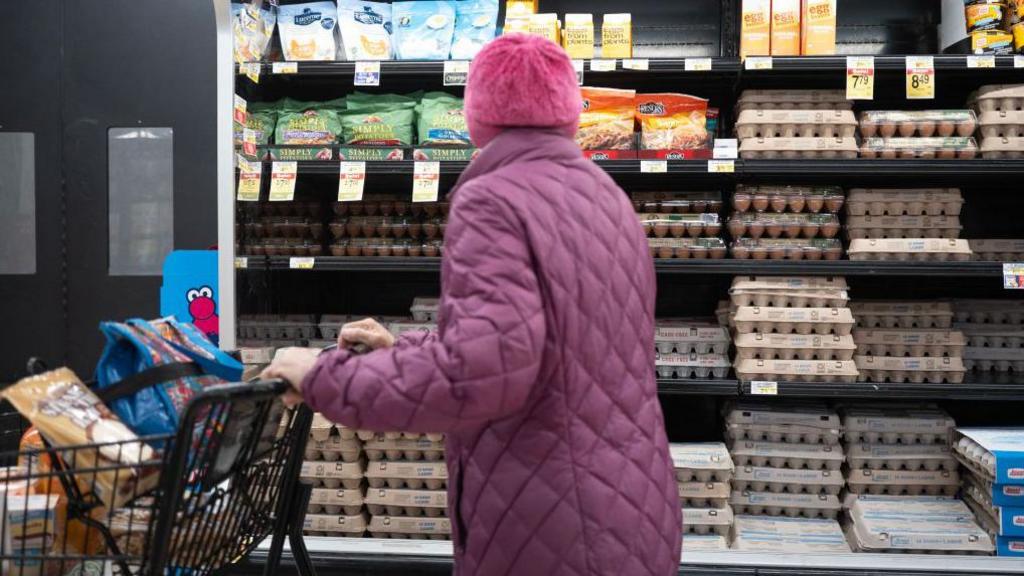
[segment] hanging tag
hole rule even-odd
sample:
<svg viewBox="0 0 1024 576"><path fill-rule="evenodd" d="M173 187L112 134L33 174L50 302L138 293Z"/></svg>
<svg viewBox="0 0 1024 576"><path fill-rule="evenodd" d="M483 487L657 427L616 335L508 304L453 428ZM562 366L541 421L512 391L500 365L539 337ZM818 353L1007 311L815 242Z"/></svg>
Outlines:
<svg viewBox="0 0 1024 576"><path fill-rule="evenodd" d="M649 59L624 59L622 62L623 69L642 71L646 71L649 70Z"/></svg>
<svg viewBox="0 0 1024 576"><path fill-rule="evenodd" d="M773 381L752 381L750 384L751 395L768 395L773 396L778 395L778 383Z"/></svg>
<svg viewBox="0 0 1024 576"><path fill-rule="evenodd" d="M583 85L584 81L584 60L572 60L573 67L576 73L577 81L578 85Z"/></svg>
<svg viewBox="0 0 1024 576"><path fill-rule="evenodd" d="M414 177L413 184L412 201L416 203L423 202L436 202L438 198L440 162L434 161L419 161L414 163Z"/></svg>
<svg viewBox="0 0 1024 576"><path fill-rule="evenodd" d="M239 180L237 190L237 201L243 201L250 202L259 200L262 165L257 162L249 162L243 159L239 158Z"/></svg>
<svg viewBox="0 0 1024 576"><path fill-rule="evenodd" d="M1013 60L1014 68L1024 68L1024 55L1015 55Z"/></svg>
<svg viewBox="0 0 1024 576"><path fill-rule="evenodd" d="M247 257L236 257L234 260L234 265L236 269L248 269L248 261Z"/></svg>
<svg viewBox="0 0 1024 576"><path fill-rule="evenodd" d="M873 100L874 90L875 69L873 56L847 56L847 77L846 98L850 100Z"/></svg>
<svg viewBox="0 0 1024 576"><path fill-rule="evenodd" d="M260 79L261 65L259 62L249 62L242 65L242 71L252 82L258 84Z"/></svg>
<svg viewBox="0 0 1024 576"><path fill-rule="evenodd" d="M994 55L969 55L966 62L967 68L971 69L984 68L996 68L996 60Z"/></svg>
<svg viewBox="0 0 1024 576"><path fill-rule="evenodd" d="M640 160L640 173L667 173L667 160Z"/></svg>
<svg viewBox="0 0 1024 576"><path fill-rule="evenodd" d="M341 162L339 169L339 181L337 199L338 202L356 202L362 200L363 196L365 180L365 169L366 163L362 161L356 162Z"/></svg>
<svg viewBox="0 0 1024 576"><path fill-rule="evenodd" d="M380 61L358 61L355 63L354 86L380 86Z"/></svg>
<svg viewBox="0 0 1024 576"><path fill-rule="evenodd" d="M243 128L243 154L249 157L256 157L256 135L255 131L249 128Z"/></svg>
<svg viewBox="0 0 1024 576"><path fill-rule="evenodd" d="M684 62L684 69L687 71L708 71L712 70L712 58L687 58Z"/></svg>
<svg viewBox="0 0 1024 576"><path fill-rule="evenodd" d="M469 69L469 61L447 61L444 63L443 80L443 86L465 86L467 82Z"/></svg>
<svg viewBox="0 0 1024 576"><path fill-rule="evenodd" d="M758 56L748 56L744 61L744 66L746 70L771 70L773 67L773 61L772 57Z"/></svg>
<svg viewBox="0 0 1024 576"><path fill-rule="evenodd" d="M738 140L733 138L722 138L714 140L713 157L715 159L728 160L735 160L738 156Z"/></svg>
<svg viewBox="0 0 1024 576"><path fill-rule="evenodd" d="M311 257L291 257L289 260L289 269L306 270L312 270L315 265L315 258Z"/></svg>
<svg viewBox="0 0 1024 576"><path fill-rule="evenodd" d="M735 173L735 160L708 160L708 173Z"/></svg>
<svg viewBox="0 0 1024 576"><path fill-rule="evenodd" d="M594 59L590 61L590 70L593 72L611 72L616 70L617 59Z"/></svg>
<svg viewBox="0 0 1024 576"><path fill-rule="evenodd" d="M1003 263L1003 271L1004 289L1010 289L1017 290L1024 289L1024 263Z"/></svg>
<svg viewBox="0 0 1024 576"><path fill-rule="evenodd" d="M293 161L276 161L272 163L271 172L271 178L269 196L269 201L273 202L282 201L293 201L296 182L297 163Z"/></svg>
<svg viewBox="0 0 1024 576"><path fill-rule="evenodd" d="M272 74L296 74L298 71L298 66L297 62L274 62L272 65Z"/></svg>
<svg viewBox="0 0 1024 576"><path fill-rule="evenodd" d="M930 56L906 56L906 99L935 99L935 79L934 58Z"/></svg>
<svg viewBox="0 0 1024 576"><path fill-rule="evenodd" d="M247 103L243 98L236 94L234 96L234 103L233 114L234 122L243 126L246 124L247 116Z"/></svg>

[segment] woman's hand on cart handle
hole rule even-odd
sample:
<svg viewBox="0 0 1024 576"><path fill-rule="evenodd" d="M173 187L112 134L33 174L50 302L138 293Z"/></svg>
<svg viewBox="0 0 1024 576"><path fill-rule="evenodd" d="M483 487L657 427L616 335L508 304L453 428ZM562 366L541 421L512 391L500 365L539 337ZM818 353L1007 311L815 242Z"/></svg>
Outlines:
<svg viewBox="0 0 1024 576"><path fill-rule="evenodd" d="M395 338L387 329L374 319L369 318L343 325L339 333L338 347L352 349L364 346L372 350L392 347L395 342Z"/></svg>
<svg viewBox="0 0 1024 576"><path fill-rule="evenodd" d="M278 350L271 364L264 369L259 378L263 380L280 379L290 384L290 389L283 394L282 400L288 407L293 407L303 402L301 386L305 377L314 366L321 349L299 348L293 347Z"/></svg>

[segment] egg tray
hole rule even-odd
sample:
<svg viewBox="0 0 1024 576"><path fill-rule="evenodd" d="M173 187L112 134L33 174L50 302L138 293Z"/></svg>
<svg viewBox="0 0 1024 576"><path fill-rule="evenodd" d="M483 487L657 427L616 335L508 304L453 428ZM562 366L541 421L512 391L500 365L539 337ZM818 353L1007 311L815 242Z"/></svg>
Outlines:
<svg viewBox="0 0 1024 576"><path fill-rule="evenodd" d="M850 553L850 548L839 524L836 520L826 519L791 518L783 516L755 516L736 514L734 521L734 528L732 550L776 553L784 551L790 554L811 553Z"/></svg>
<svg viewBox="0 0 1024 576"><path fill-rule="evenodd" d="M720 238L648 238L649 250L652 258L665 259L724 259L727 254L727 248L725 242Z"/></svg>
<svg viewBox="0 0 1024 576"><path fill-rule="evenodd" d="M683 532L701 535L712 534L727 536L731 530L734 517L733 510L727 505L722 508L682 508Z"/></svg>
<svg viewBox="0 0 1024 576"><path fill-rule="evenodd" d="M795 137L808 138L830 138L834 137L853 138L857 131L857 121L852 111L833 109L829 110L783 109L767 109L763 108L746 108L739 112L735 125L736 136L741 139L756 138L791 138Z"/></svg>
<svg viewBox="0 0 1024 576"><path fill-rule="evenodd" d="M728 505L731 487L729 482L711 482L685 481L678 483L678 493L683 507L700 508L722 508Z"/></svg>
<svg viewBox="0 0 1024 576"><path fill-rule="evenodd" d="M449 519L444 517L435 518L427 517L390 516L374 515L371 518L367 528L374 538L391 538L444 540L450 538L451 530L451 523Z"/></svg>
<svg viewBox="0 0 1024 576"><path fill-rule="evenodd" d="M365 463L361 461L351 463L341 462L305 461L301 465L300 477L304 482L312 484L314 488L323 488L336 489L343 487L347 490L355 490L361 487L366 467Z"/></svg>
<svg viewBox="0 0 1024 576"><path fill-rule="evenodd" d="M996 474L996 456L971 438L967 436L960 436L953 444L954 453L959 461L970 471L989 482L994 482Z"/></svg>
<svg viewBox="0 0 1024 576"><path fill-rule="evenodd" d="M961 357L898 357L876 356L855 356L854 361L865 382L884 383L902 383L959 384L963 382L966 369Z"/></svg>
<svg viewBox="0 0 1024 576"><path fill-rule="evenodd" d="M783 213L787 211L794 213L806 212L811 213L837 213L842 209L845 199L841 188L828 186L810 187L788 186L751 186L739 185L732 197L732 204L736 212L744 213L749 211Z"/></svg>
<svg viewBox="0 0 1024 576"><path fill-rule="evenodd" d="M958 322L953 325L965 334L967 341L967 346L972 347L1007 348L1014 349L1024 347L1024 326L1014 325L967 323Z"/></svg>
<svg viewBox="0 0 1024 576"><path fill-rule="evenodd" d="M972 256L967 240L959 239L947 239L933 238L931 239L857 239L851 240L848 252L850 259L856 261L872 260L887 261L969 261Z"/></svg>
<svg viewBox="0 0 1024 576"><path fill-rule="evenodd" d="M992 502L992 485L985 481L980 479L972 474L966 474L963 478L963 494L965 503L970 504L971 500L980 508L992 523L997 524L996 520L999 516L998 507Z"/></svg>
<svg viewBox="0 0 1024 576"><path fill-rule="evenodd" d="M858 381L859 374L854 361L830 360L774 360L748 359L737 361L734 368L738 379L743 382L764 381L813 382L822 383L854 383Z"/></svg>
<svg viewBox="0 0 1024 576"><path fill-rule="evenodd" d="M1005 84L1003 85L989 85L983 86L969 96L968 101L969 105L983 115L987 112L1014 112L1024 109L1024 84Z"/></svg>
<svg viewBox="0 0 1024 576"><path fill-rule="evenodd" d="M1017 261L1024 260L1024 239L970 239L969 244L976 260L1000 262Z"/></svg>
<svg viewBox="0 0 1024 576"><path fill-rule="evenodd" d="M701 191L683 191L681 192L633 192L631 196L635 211L639 213L670 213L683 214L718 213L722 207L722 196L720 191L705 192Z"/></svg>
<svg viewBox="0 0 1024 576"><path fill-rule="evenodd" d="M333 213L338 216L393 216L434 217L440 215L447 215L451 205L448 201L438 202L412 203L406 198L402 198L397 195L385 195L375 195L372 200L364 200L360 202L338 202L332 203Z"/></svg>
<svg viewBox="0 0 1024 576"><path fill-rule="evenodd" d="M982 158L989 159L1020 159L1024 158L1024 137L990 137L982 140L980 151Z"/></svg>
<svg viewBox="0 0 1024 576"><path fill-rule="evenodd" d="M793 333L804 335L814 334L823 335L850 335L854 325L854 319L849 308L796 308L743 306L738 307L733 319L738 334L759 333L769 334L774 333L788 334Z"/></svg>
<svg viewBox="0 0 1024 576"><path fill-rule="evenodd" d="M975 498L973 493L964 490L963 501L971 510L978 525L994 540L998 539L1000 530L999 523L993 514L993 510L984 503L979 501Z"/></svg>
<svg viewBox="0 0 1024 576"><path fill-rule="evenodd" d="M826 290L837 291L845 291L850 289L844 277L835 276L735 276L731 284L730 292L734 290L753 291L818 291Z"/></svg>
<svg viewBox="0 0 1024 576"><path fill-rule="evenodd" d="M920 445L947 444L951 433L955 426L955 421L944 411L932 406L890 404L883 405L854 405L841 408L843 430L846 441L852 444Z"/></svg>
<svg viewBox="0 0 1024 576"><path fill-rule="evenodd" d="M1024 110L1006 110L1002 111L989 111L981 113L978 120L980 134L983 139L994 138L1017 138L1024 137Z"/></svg>
<svg viewBox="0 0 1024 576"><path fill-rule="evenodd" d="M748 90L743 91L740 95L737 104L746 108L812 110L816 109L829 110L835 109L842 110L852 110L852 101L847 100L845 90L802 90L780 89Z"/></svg>
<svg viewBox="0 0 1024 576"><path fill-rule="evenodd" d="M810 518L837 519L842 508L841 504L837 496L830 494L794 494L765 492L733 491L729 500L731 506L736 514L740 514Z"/></svg>
<svg viewBox="0 0 1024 576"><path fill-rule="evenodd" d="M239 207L242 211L251 216L256 217L275 217L279 216L290 217L302 217L307 216L315 220L319 220L322 216L324 212L321 202L300 202L296 201L286 202L278 202L273 202L244 203L245 205Z"/></svg>
<svg viewBox="0 0 1024 576"><path fill-rule="evenodd" d="M957 110L886 111L865 111L860 113L859 122L861 135L866 138L891 138L898 136L902 138L919 137L925 138L940 137L969 137L973 135L978 125L978 118L972 110Z"/></svg>
<svg viewBox="0 0 1024 576"><path fill-rule="evenodd" d="M950 189L939 188L935 189L850 189L846 206L848 216L864 216L868 215L876 217L887 216L959 216L963 205L963 198L959 189Z"/></svg>
<svg viewBox="0 0 1024 576"><path fill-rule="evenodd" d="M957 463L949 447L945 444L916 445L912 444L867 444L856 443L847 445L846 454L848 466L853 470L865 469L882 470L932 471L943 470L951 471L957 469Z"/></svg>
<svg viewBox="0 0 1024 576"><path fill-rule="evenodd" d="M822 444L808 444L784 442L734 441L730 447L730 453L736 466L744 466L817 470L827 470L838 471L845 460L842 447Z"/></svg>
<svg viewBox="0 0 1024 576"><path fill-rule="evenodd" d="M960 476L956 469L950 470L904 470L859 468L848 471L846 480L849 492L856 494L889 495L896 496L900 495L913 496L927 495L932 496L956 496L960 485Z"/></svg>
<svg viewBox="0 0 1024 576"><path fill-rule="evenodd" d="M729 291L732 304L738 307L743 306L813 308L837 308L847 306L849 301L849 296L847 290L837 289L805 290L776 290L733 288Z"/></svg>
<svg viewBox="0 0 1024 576"><path fill-rule="evenodd" d="M655 323L655 345L660 352L665 353L675 352L682 354L694 352L699 354L710 353L725 353L731 340L728 331L719 325L704 321L699 321L664 319L658 319ZM662 344L670 345L670 349Z"/></svg>
<svg viewBox="0 0 1024 576"><path fill-rule="evenodd" d="M723 413L725 422L731 425L756 427L761 426L791 425L805 426L818 431L838 433L841 424L839 415L825 403L816 401L786 402L773 403L750 400L732 401L725 406Z"/></svg>
<svg viewBox="0 0 1024 576"><path fill-rule="evenodd" d="M387 487L394 489L405 488L415 490L439 490L447 486L448 475L445 462L430 462L426 461L408 462L376 461L367 464L365 475L370 487L376 489Z"/></svg>
<svg viewBox="0 0 1024 576"><path fill-rule="evenodd" d="M853 339L856 343L857 354L864 356L924 357L963 356L963 351L967 344L967 340L964 334L958 330L942 329L901 329L870 329L858 328L853 331Z"/></svg>
<svg viewBox="0 0 1024 576"><path fill-rule="evenodd" d="M968 360L975 363L993 363L1002 365L997 368L994 364L985 370L995 368L1000 371L1005 371L1011 369L1015 371L1019 371L1020 367L1024 365L1024 348L965 347L963 357L965 362Z"/></svg>
<svg viewBox="0 0 1024 576"><path fill-rule="evenodd" d="M740 140L739 154L740 158L753 160L761 159L855 159L858 155L858 147L855 137L847 138L749 138Z"/></svg>
<svg viewBox="0 0 1024 576"><path fill-rule="evenodd" d="M845 527L849 540L859 552L878 552L989 555L995 550L990 538L976 522L973 514L966 504L957 500L917 498L887 500L871 499L855 501L849 510L849 521Z"/></svg>
<svg viewBox="0 0 1024 576"><path fill-rule="evenodd" d="M332 436L323 441L313 440L306 445L303 458L308 461L322 460L328 462L334 462L340 460L347 463L355 463L361 458L363 450L362 442L356 438L344 440L339 436Z"/></svg>
<svg viewBox="0 0 1024 576"><path fill-rule="evenodd" d="M332 239L341 240L346 238L417 239L425 239L430 240L442 238L448 222L439 218L423 221L402 217L368 216L354 216L346 218L339 218L329 223L327 228Z"/></svg>
<svg viewBox="0 0 1024 576"><path fill-rule="evenodd" d="M692 378L703 379L711 377L720 378L725 378L728 374L731 365L726 355L713 353L709 354L663 354L657 351L655 365L659 378L691 379Z"/></svg>
<svg viewBox="0 0 1024 576"><path fill-rule="evenodd" d="M305 340L318 337L317 326L314 317L305 315L285 316L269 316L247 315L239 317L239 337L247 339L268 340Z"/></svg>
<svg viewBox="0 0 1024 576"><path fill-rule="evenodd" d="M440 307L440 298L416 297L413 301L410 311L412 317L415 322L427 322L436 323L438 320L438 315Z"/></svg>
<svg viewBox="0 0 1024 576"><path fill-rule="evenodd" d="M728 482L732 477L734 470L734 466L727 448L723 442L707 442L705 443L670 443L669 448L678 482Z"/></svg>
<svg viewBox="0 0 1024 576"><path fill-rule="evenodd" d="M771 238L833 238L837 236L841 228L839 220L835 214L825 213L816 214L810 213L785 213L781 214L767 213L748 213L736 213L727 221L727 228L730 234L734 238L748 237L756 239L764 237Z"/></svg>
<svg viewBox="0 0 1024 576"><path fill-rule="evenodd" d="M1019 374L1024 373L1024 361L994 360L987 360L965 359L964 364L967 371L972 372L991 372Z"/></svg>
<svg viewBox="0 0 1024 576"><path fill-rule="evenodd" d="M720 234L722 226L718 214L714 213L692 214L682 214L648 213L638 215L641 224L646 234L655 238L664 238L668 237L677 238L689 237L693 238L706 237L714 237Z"/></svg>
<svg viewBox="0 0 1024 576"><path fill-rule="evenodd" d="M914 328L931 329L942 328L947 329L951 327L953 318L952 306L949 302L939 301L855 301L850 304L851 311L857 320L858 327L865 328L902 328L909 329Z"/></svg>
<svg viewBox="0 0 1024 576"><path fill-rule="evenodd" d="M823 361L832 360L847 361L852 360L856 347L853 336L819 336L784 334L772 334L755 333L751 334L738 334L734 342L737 360L763 359L768 360L814 360Z"/></svg>
<svg viewBox="0 0 1024 576"><path fill-rule="evenodd" d="M868 216L849 216L847 220L845 230L848 239L879 238L909 238L914 239L934 237L953 239L959 238L963 229L958 216L884 216L880 217Z"/></svg>
<svg viewBox="0 0 1024 576"><path fill-rule="evenodd" d="M303 531L309 535L335 536L339 535L354 536L361 536L367 531L367 518L365 514L356 512L356 514L348 515L324 514L306 514L303 523Z"/></svg>
<svg viewBox="0 0 1024 576"><path fill-rule="evenodd" d="M421 460L434 461L444 460L444 443L440 441L434 441L423 437L416 439L387 439L382 434L371 440L367 441L363 448L369 461L387 460L394 461L402 460L409 461L417 461Z"/></svg>
<svg viewBox="0 0 1024 576"><path fill-rule="evenodd" d="M386 440L397 440L401 439L410 440L415 440L426 439L432 442L442 442L445 436L440 433L415 433L394 431L378 432L363 430L357 430L357 437L364 442L382 438Z"/></svg>
<svg viewBox="0 0 1024 576"><path fill-rule="evenodd" d="M727 354L730 344L729 342L703 342L655 341L655 350L661 354L694 355L723 355Z"/></svg>
<svg viewBox="0 0 1024 576"><path fill-rule="evenodd" d="M385 238L353 238L351 239L339 240L329 245L329 250L332 256L343 257L439 257L443 252L443 240L430 240L422 243L417 240Z"/></svg>
<svg viewBox="0 0 1024 576"><path fill-rule="evenodd" d="M859 149L861 158L902 159L972 159L976 157L979 149L977 143L973 137L951 137L907 138L897 137L895 138L864 138Z"/></svg>
<svg viewBox="0 0 1024 576"><path fill-rule="evenodd" d="M838 445L840 441L840 433L838 429L832 430L824 430L810 426L781 424L763 425L748 425L726 424L725 437L730 440L735 441L745 440L758 441L800 443Z"/></svg>
<svg viewBox="0 0 1024 576"><path fill-rule="evenodd" d="M998 324L1015 325L1024 327L1024 301L1016 300L989 300L964 299L954 301L954 310L956 322L966 322L978 324Z"/></svg>
<svg viewBox="0 0 1024 576"><path fill-rule="evenodd" d="M804 494L825 494L838 495L846 483L841 471L744 466L738 466L732 481L732 487L734 491L741 491Z"/></svg>
<svg viewBox="0 0 1024 576"><path fill-rule="evenodd" d="M807 260L812 261L825 260L832 261L841 260L843 253L842 242L836 238L828 239L824 238L802 239L740 238L731 245L731 254L735 259L774 260Z"/></svg>
<svg viewBox="0 0 1024 576"><path fill-rule="evenodd" d="M324 227L323 223L302 217L279 217L264 217L246 222L242 224L247 238L252 239L279 238L298 238L314 240L321 240L324 236Z"/></svg>
<svg viewBox="0 0 1024 576"><path fill-rule="evenodd" d="M360 487L355 489L338 489L316 488L312 489L308 509L309 513L317 514L321 513L329 515L355 515L360 513L364 504L364 489Z"/></svg>
<svg viewBox="0 0 1024 576"><path fill-rule="evenodd" d="M368 490L365 499L367 509L372 515L377 516L381 515L419 517L419 516L438 517L447 516L447 490L412 490L381 488Z"/></svg>
<svg viewBox="0 0 1024 576"><path fill-rule="evenodd" d="M682 545L683 553L698 552L718 552L725 551L729 549L728 541L726 536L688 534L683 540Z"/></svg>
<svg viewBox="0 0 1024 576"><path fill-rule="evenodd" d="M356 438L355 431L335 424L319 413L314 413L312 419L310 430L310 441L327 441L337 429L340 438L344 440L350 440Z"/></svg>

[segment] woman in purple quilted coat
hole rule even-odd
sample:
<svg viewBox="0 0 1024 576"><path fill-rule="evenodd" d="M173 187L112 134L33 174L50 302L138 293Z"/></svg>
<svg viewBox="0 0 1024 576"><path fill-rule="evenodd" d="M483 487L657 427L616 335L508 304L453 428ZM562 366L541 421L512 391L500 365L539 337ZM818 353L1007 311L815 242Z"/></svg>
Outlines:
<svg viewBox="0 0 1024 576"><path fill-rule="evenodd" d="M393 338L373 320L344 326L340 344L364 343L377 350L358 357L343 349L316 357L315 352L295 349L281 353L265 374L301 384L293 394L330 419L352 428L446 433L449 509L457 575L666 575L678 573L681 544L681 511L655 382L653 328L656 282L646 240L626 194L597 166L583 157L573 138L582 106L574 70L564 51L539 37L508 35L494 41L473 61L466 91L466 114L473 141L482 149L454 188L442 267L438 332Z"/></svg>

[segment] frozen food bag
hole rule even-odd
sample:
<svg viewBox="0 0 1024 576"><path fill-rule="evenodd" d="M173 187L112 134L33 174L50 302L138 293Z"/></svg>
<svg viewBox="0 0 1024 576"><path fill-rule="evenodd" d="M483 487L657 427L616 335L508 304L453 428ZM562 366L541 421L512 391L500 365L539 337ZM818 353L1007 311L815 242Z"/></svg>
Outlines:
<svg viewBox="0 0 1024 576"><path fill-rule="evenodd" d="M707 119L707 100L693 96L681 94L641 94L637 96L636 112L641 124L641 145L642 149L665 150L681 150L705 148L708 142Z"/></svg>
<svg viewBox="0 0 1024 576"><path fill-rule="evenodd" d="M583 100L583 110L580 117L576 141L583 150L625 150L632 149L634 143L635 91L618 89L583 87L581 91Z"/></svg>
<svg viewBox="0 0 1024 576"><path fill-rule="evenodd" d="M446 60L450 56L456 17L454 2L442 0L428 0L426 1L403 1L393 3L394 44L396 58L403 60Z"/></svg>
<svg viewBox="0 0 1024 576"><path fill-rule="evenodd" d="M391 4L380 2L373 2L357 0L338 0L338 19L341 36L347 60L388 60L392 58L392 11Z"/></svg>
<svg viewBox="0 0 1024 576"><path fill-rule="evenodd" d="M231 7L232 11L232 24L234 56L236 62L253 62L262 60L265 55L272 36L276 20L276 14L271 10L264 8L258 8L253 4L232 3Z"/></svg>
<svg viewBox="0 0 1024 576"><path fill-rule="evenodd" d="M490 41L495 37L499 7L498 0L460 0L455 3L456 16L453 41L451 51L451 60L470 60Z"/></svg>
<svg viewBox="0 0 1024 576"><path fill-rule="evenodd" d="M356 146L412 146L414 117L415 113L412 107L406 108L393 108L386 106L375 107L367 106L360 109L347 111L340 116L343 131L342 140L344 144Z"/></svg>
<svg viewBox="0 0 1024 576"><path fill-rule="evenodd" d="M420 104L417 109L417 129L418 141L421 146L471 146L469 133L463 109L464 105L462 99L443 92L431 92L424 95Z"/></svg>
<svg viewBox="0 0 1024 576"><path fill-rule="evenodd" d="M311 61L334 60L336 53L334 30L336 21L337 8L333 2L313 2L308 3L279 6L278 26L284 57L286 61Z"/></svg>
<svg viewBox="0 0 1024 576"><path fill-rule="evenodd" d="M249 103L246 122L244 127L238 123L234 123L234 144L238 146L242 145L243 135L243 128L250 128L255 134L257 145L265 145L269 144L276 125L277 115L277 111L270 105L263 103Z"/></svg>
<svg viewBox="0 0 1024 576"><path fill-rule="evenodd" d="M342 130L338 111L331 108L317 107L318 103L301 103L291 101L282 103L282 108L279 113L275 129L275 145L332 145L339 139ZM296 104L303 104L300 110L296 110Z"/></svg>

